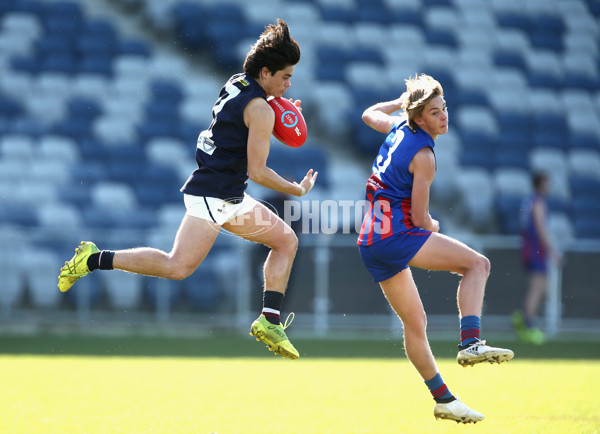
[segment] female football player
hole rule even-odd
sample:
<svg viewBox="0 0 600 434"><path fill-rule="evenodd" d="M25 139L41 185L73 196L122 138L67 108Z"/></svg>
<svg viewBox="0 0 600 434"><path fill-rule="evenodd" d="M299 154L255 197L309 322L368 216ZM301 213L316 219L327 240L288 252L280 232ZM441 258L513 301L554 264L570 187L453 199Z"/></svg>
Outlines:
<svg viewBox="0 0 600 434"><path fill-rule="evenodd" d="M429 215L429 196L436 169L434 150L436 137L448 131L448 114L441 85L431 77L424 75L406 80L407 90L396 100L378 103L364 111L362 119L369 127L387 135L372 166L372 173L366 185L366 197L370 204L363 221L358 241L361 258L375 281L379 283L388 301L403 323L405 353L424 380L435 400L434 417L468 423L483 420L484 416L468 407L452 394L440 376L426 336L426 315L409 266L432 270L447 270L462 276L457 295L460 318L460 343L457 361L464 366L485 362L502 362L513 358L513 351L488 346L480 338L480 318L485 286L490 270L490 260L458 241L439 233L439 223ZM404 112L402 116L391 116L401 108Z"/></svg>
<svg viewBox="0 0 600 434"><path fill-rule="evenodd" d="M296 196L302 196L311 190L318 175L311 168L300 183L289 182L267 166L271 137L276 116L266 100L267 96L281 97L291 85L290 80L300 59L300 49L283 20L278 20L277 25L268 25L247 54L244 64L244 73L234 75L225 83L213 108L213 120L208 128L199 134L196 149L196 159L198 166L181 189L187 210L177 233L172 250L168 253L154 248L144 247L118 251L98 250L93 242L82 242L72 259L61 269L58 286L62 292L69 290L76 281L95 269L110 270L117 269L145 275L174 279L183 279L192 274L208 254L221 228L248 240L263 244L271 249L264 266L263 312L251 326L251 333L264 342L277 354L294 359L300 356L288 339L280 320L280 312L298 242L293 230L270 210L245 193L248 178L267 188Z"/></svg>

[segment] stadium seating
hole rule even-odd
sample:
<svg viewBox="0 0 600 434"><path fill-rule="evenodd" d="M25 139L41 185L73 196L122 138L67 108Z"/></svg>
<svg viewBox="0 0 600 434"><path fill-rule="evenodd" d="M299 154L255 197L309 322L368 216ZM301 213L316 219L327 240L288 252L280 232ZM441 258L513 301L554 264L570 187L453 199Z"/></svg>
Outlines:
<svg viewBox="0 0 600 434"><path fill-rule="evenodd" d="M0 235L16 228L24 245L47 252L34 260L44 269L54 256L69 255L73 233L92 234L113 228L134 233L132 240L168 248L183 212L179 187L195 167L193 156L197 134L210 123L212 106L226 75L238 70L250 44L275 15L285 18L302 47L302 63L297 67L290 95L301 98L309 125L316 133L302 149L292 150L273 140L269 164L280 173L298 180L309 166L320 172L316 197L335 198L362 197L363 179L384 136L364 126L359 117L368 105L400 95L404 79L418 72L429 72L443 84L450 112L451 132L436 143L438 177L433 187L433 200L448 207L461 203L466 214L456 217L477 232L519 233L515 217L523 197L531 193L530 176L539 169L551 173L552 195L549 199L553 228L565 237L598 238L600 158L600 29L597 3L583 0L532 1L506 0L395 0L228 1L218 5L208 0L114 0L143 15L155 38L127 35L110 19L91 14L85 1L16 0L0 3ZM145 303L154 308L164 293L170 306L187 300L195 310L213 309L220 296L219 277L199 273L187 284L132 277L121 294L111 277L96 278L68 298L74 303L95 304L104 297L114 309ZM8 310L25 298L25 286L37 306L56 306L56 300L44 292L33 277L27 279L13 256L0 262L7 289L1 293L0 306ZM156 49L155 40L179 41L182 51ZM328 149L327 142L338 142L353 158L341 157ZM162 243L157 233L168 229L168 236Z"/></svg>

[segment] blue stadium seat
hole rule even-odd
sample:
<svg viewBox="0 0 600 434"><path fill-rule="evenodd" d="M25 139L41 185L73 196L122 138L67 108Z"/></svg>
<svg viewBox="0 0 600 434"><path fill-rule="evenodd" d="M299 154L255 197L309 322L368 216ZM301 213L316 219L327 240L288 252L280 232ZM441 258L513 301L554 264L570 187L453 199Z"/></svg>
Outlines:
<svg viewBox="0 0 600 434"><path fill-rule="evenodd" d="M77 72L81 74L89 73L90 74L97 74L101 76L108 77L112 77L113 73L112 57L108 54L88 55L87 54L82 58L80 60L77 68Z"/></svg>
<svg viewBox="0 0 600 434"><path fill-rule="evenodd" d="M155 80L151 82L149 86L151 94L153 99L159 102L166 102L179 103L183 98L184 94L183 93L182 86L178 81L170 80L163 79L161 80Z"/></svg>
<svg viewBox="0 0 600 434"><path fill-rule="evenodd" d="M383 57L380 51L373 48L361 47L356 47L352 52L351 56L353 61L365 62L374 63L383 66L385 62Z"/></svg>
<svg viewBox="0 0 600 434"><path fill-rule="evenodd" d="M520 231L520 215L523 198L518 196L499 196L496 200L496 206L499 218L498 219L501 233L509 235L517 235Z"/></svg>
<svg viewBox="0 0 600 434"><path fill-rule="evenodd" d="M533 28L533 24L527 15L525 14L510 12L501 12L496 15L496 18L499 26L503 28L509 28L518 29L525 32L529 32Z"/></svg>
<svg viewBox="0 0 600 434"><path fill-rule="evenodd" d="M527 76L528 84L533 88L541 88L560 89L563 85L563 81L562 77L556 75L550 72L538 71L528 71Z"/></svg>
<svg viewBox="0 0 600 434"><path fill-rule="evenodd" d="M474 148L465 149L460 153L459 160L461 166L476 168L482 168L491 171L496 167L495 149L491 148L473 147Z"/></svg>
<svg viewBox="0 0 600 434"><path fill-rule="evenodd" d="M359 4L357 10L357 14L361 22L370 22L387 25L394 22L394 16L385 6L382 2L378 1L372 1L362 2L359 0Z"/></svg>
<svg viewBox="0 0 600 434"><path fill-rule="evenodd" d="M107 163L107 169L108 175L107 179L118 182L134 183L140 179L144 169L145 164L143 160L138 160L131 158L118 159L113 157Z"/></svg>
<svg viewBox="0 0 600 434"><path fill-rule="evenodd" d="M600 197L600 182L597 178L593 178L580 176L573 176L569 178L569 185L572 193L572 197L576 198L585 197L596 198Z"/></svg>
<svg viewBox="0 0 600 434"><path fill-rule="evenodd" d="M316 56L319 66L315 71L315 77L320 81L345 81L345 71L346 65L350 62L351 54L338 46L322 45L316 48Z"/></svg>
<svg viewBox="0 0 600 434"><path fill-rule="evenodd" d="M529 160L527 154L527 152L523 152L523 150L512 148L505 149L500 146L495 153L495 165L499 167L512 167L521 168L526 170L530 170Z"/></svg>
<svg viewBox="0 0 600 434"><path fill-rule="evenodd" d="M153 51L151 45L144 40L140 39L124 39L122 38L117 41L116 54L121 55L133 55L148 58L150 57Z"/></svg>
<svg viewBox="0 0 600 434"><path fill-rule="evenodd" d="M92 126L91 128L92 121L84 118L71 117L67 117L66 119L57 123L52 130L53 133L70 137L76 140L79 140L85 137L90 137Z"/></svg>
<svg viewBox="0 0 600 434"><path fill-rule="evenodd" d="M559 52L563 49L563 44L562 35L550 30L536 30L530 33L530 38L531 44L534 48L541 49L547 49Z"/></svg>
<svg viewBox="0 0 600 434"><path fill-rule="evenodd" d="M8 119L12 119L19 116L23 114L23 108L21 102L16 99L12 97L0 94L0 118Z"/></svg>
<svg viewBox="0 0 600 434"><path fill-rule="evenodd" d="M568 128L565 116L561 113L556 113L558 112L551 110L554 109L549 107L550 111L537 111L532 114L533 122L536 129L540 130L549 131L547 130L556 131L562 133L566 132Z"/></svg>
<svg viewBox="0 0 600 434"><path fill-rule="evenodd" d="M87 19L84 23L82 30L84 36L93 36L104 39L106 41L113 42L117 40L118 36L116 28L114 23L108 19L98 18L92 19Z"/></svg>
<svg viewBox="0 0 600 434"><path fill-rule="evenodd" d="M564 87L571 89L581 89L586 91L593 92L600 88L600 82L597 76L593 76L588 74L575 72L566 72L564 78Z"/></svg>
<svg viewBox="0 0 600 434"><path fill-rule="evenodd" d="M434 29L427 28L425 31L425 38L427 43L433 45L439 45L448 47L454 49L458 48L458 42L457 38L454 33L448 30L440 29Z"/></svg>
<svg viewBox="0 0 600 434"><path fill-rule="evenodd" d="M47 125L38 119L26 115L11 119L10 122L6 123L4 130L0 126L0 130L7 134L25 134L37 138L49 132Z"/></svg>
<svg viewBox="0 0 600 434"><path fill-rule="evenodd" d="M575 216L573 219L573 224L575 233L577 238L594 238L592 239L600 238L600 226L597 218Z"/></svg>
<svg viewBox="0 0 600 434"><path fill-rule="evenodd" d="M99 181L107 179L109 175L106 165L99 161L93 160L85 160L71 166L70 171L72 182L74 184L83 184L90 186Z"/></svg>
<svg viewBox="0 0 600 434"><path fill-rule="evenodd" d="M541 13L536 15L533 21L534 29L537 31L546 31L555 33L561 35L565 31L566 27L562 19L559 15L553 15L545 14Z"/></svg>
<svg viewBox="0 0 600 434"><path fill-rule="evenodd" d="M83 35L78 38L76 42L76 47L79 54L89 57L93 56L108 57L112 57L117 49L115 41L109 38L108 39L101 35Z"/></svg>
<svg viewBox="0 0 600 434"><path fill-rule="evenodd" d="M13 70L30 74L37 74L40 69L40 61L36 58L25 56L13 56L10 61L10 64Z"/></svg>
<svg viewBox="0 0 600 434"><path fill-rule="evenodd" d="M209 261L204 261L193 274L182 281L183 290L186 297L191 303L195 310L204 311L210 311L215 309L219 302L221 297L221 293L218 279L216 273L209 263Z"/></svg>
<svg viewBox="0 0 600 434"><path fill-rule="evenodd" d="M531 127L532 120L528 113L519 113L512 111L498 111L496 116L501 134L503 134L506 132L511 132L527 134L530 131Z"/></svg>
<svg viewBox="0 0 600 434"><path fill-rule="evenodd" d="M22 12L34 15L39 18L44 18L47 8L46 3L38 0L21 0L15 4L11 4L10 2L6 2L5 4L9 11ZM0 8L0 15L2 15L3 8Z"/></svg>
<svg viewBox="0 0 600 434"><path fill-rule="evenodd" d="M578 216L594 218L600 223L600 201L598 196L584 196L580 197L574 197L571 202L571 210L573 217Z"/></svg>
<svg viewBox="0 0 600 434"><path fill-rule="evenodd" d="M54 35L47 35L36 41L35 45L38 56L43 57L61 55L70 55L74 54L74 42L72 39L61 34Z"/></svg>
<svg viewBox="0 0 600 434"><path fill-rule="evenodd" d="M499 50L493 53L494 66L501 67L515 68L524 71L527 69L525 60L520 52L516 51Z"/></svg>
<svg viewBox="0 0 600 434"><path fill-rule="evenodd" d="M163 121L176 122L179 118L179 101L174 101L176 102L166 100L156 99L150 102L146 106L146 121L152 122L156 121L160 122Z"/></svg>
<svg viewBox="0 0 600 434"><path fill-rule="evenodd" d="M146 121L141 124L138 128L138 134L142 142L146 142L154 138L159 137L177 137L178 132L177 131L178 126L176 122L169 121L153 122Z"/></svg>
<svg viewBox="0 0 600 434"><path fill-rule="evenodd" d="M48 3L46 3L46 9L45 13L46 17L63 17L66 19L73 21L82 21L84 17L83 10L81 4L75 1L70 1L59 1Z"/></svg>
<svg viewBox="0 0 600 434"><path fill-rule="evenodd" d="M535 147L555 148L562 149L566 149L568 145L568 135L566 131L558 129L553 130L549 130L539 129L533 133L533 143Z"/></svg>
<svg viewBox="0 0 600 434"><path fill-rule="evenodd" d="M495 134L488 133L481 131L481 132L473 130L474 131L469 131L461 132L460 135L461 140L464 149L475 149L494 150L497 146L497 138Z"/></svg>
<svg viewBox="0 0 600 434"><path fill-rule="evenodd" d="M180 190L182 184L176 172L172 167L159 164L148 163L138 174L138 178L134 182L134 189L139 202L150 207L157 208L167 203L173 202L177 203L183 199Z"/></svg>
<svg viewBox="0 0 600 434"><path fill-rule="evenodd" d="M80 153L83 160L104 161L107 157L106 149L100 141L93 139L89 136L81 139L78 144Z"/></svg>
<svg viewBox="0 0 600 434"><path fill-rule="evenodd" d="M67 118L57 123L52 130L53 133L70 137L77 140L90 136L91 132L91 121L84 118L71 117L67 117Z"/></svg>
<svg viewBox="0 0 600 434"><path fill-rule="evenodd" d="M364 125L358 125L354 134L355 142L357 149L365 155L371 158L375 155L386 137L384 135L370 128L363 124Z"/></svg>
<svg viewBox="0 0 600 434"><path fill-rule="evenodd" d="M489 106L489 102L486 94L482 91L474 89L462 89L456 93L456 95L452 97L453 104L461 104L475 106L482 106L487 107ZM448 98L447 92L445 88L444 93L446 98Z"/></svg>
<svg viewBox="0 0 600 434"><path fill-rule="evenodd" d="M193 147L195 147L199 133L208 127L208 124L195 123L182 121L178 123L175 129L173 137L180 138L184 143L188 144Z"/></svg>
<svg viewBox="0 0 600 434"><path fill-rule="evenodd" d="M422 3L426 8L433 7L441 6L444 7L450 7L454 6L452 0L423 0Z"/></svg>
<svg viewBox="0 0 600 434"><path fill-rule="evenodd" d="M77 70L77 62L76 57L72 54L66 52L62 54L52 55L48 57L42 59L39 65L39 69L48 72L54 72L64 74L74 74Z"/></svg>
<svg viewBox="0 0 600 434"><path fill-rule="evenodd" d="M66 37L75 39L79 36L81 32L82 22L76 19L74 20L68 18L64 16L50 16L44 19L44 23L46 34L51 35L60 35Z"/></svg>
<svg viewBox="0 0 600 434"><path fill-rule="evenodd" d="M336 23L351 24L358 20L358 14L356 8L341 8L337 6L331 5L320 4L320 14L324 22Z"/></svg>
<svg viewBox="0 0 600 434"><path fill-rule="evenodd" d="M102 112L99 101L93 98L87 97L74 97L69 100L67 104L68 112L70 117L86 120L90 122L100 115Z"/></svg>
<svg viewBox="0 0 600 434"><path fill-rule="evenodd" d="M412 25L424 28L424 20L420 10L407 8L397 7L392 12L394 19L393 23Z"/></svg>
<svg viewBox="0 0 600 434"><path fill-rule="evenodd" d="M115 228L143 230L146 230L157 225L157 215L155 210L151 208L141 207L137 207L130 210L114 210L112 217L114 218Z"/></svg>
<svg viewBox="0 0 600 434"><path fill-rule="evenodd" d="M576 132L570 132L568 140L568 145L570 149L590 149L600 151L600 138L596 135L592 133Z"/></svg>
<svg viewBox="0 0 600 434"><path fill-rule="evenodd" d="M185 2L179 2L174 5L172 11L176 27L177 34L181 40L184 47L191 49L199 50L208 44L207 31L206 26L202 26L196 25L200 22L204 22L209 19L209 10L202 5Z"/></svg>
<svg viewBox="0 0 600 434"><path fill-rule="evenodd" d="M0 224L8 224L17 226L30 228L38 225L38 220L34 210L28 207L20 205L3 205L0 209Z"/></svg>

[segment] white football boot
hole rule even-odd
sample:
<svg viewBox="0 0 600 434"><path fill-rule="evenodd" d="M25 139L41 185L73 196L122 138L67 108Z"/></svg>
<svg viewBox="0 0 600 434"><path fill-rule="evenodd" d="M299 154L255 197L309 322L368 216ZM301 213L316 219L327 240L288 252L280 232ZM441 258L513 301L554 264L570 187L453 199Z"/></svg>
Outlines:
<svg viewBox="0 0 600 434"><path fill-rule="evenodd" d="M476 423L484 419L484 415L478 412L473 410L467 406L457 397L454 401L447 403L436 403L434 409L434 415L436 419L444 419L456 421L457 423L461 422L465 424L470 423Z"/></svg>
<svg viewBox="0 0 600 434"><path fill-rule="evenodd" d="M478 363L487 362L492 363L500 363L511 360L514 356L514 354L512 350L487 346L485 340L480 340L463 347L459 345L459 351L457 357L457 362L464 367L472 366Z"/></svg>

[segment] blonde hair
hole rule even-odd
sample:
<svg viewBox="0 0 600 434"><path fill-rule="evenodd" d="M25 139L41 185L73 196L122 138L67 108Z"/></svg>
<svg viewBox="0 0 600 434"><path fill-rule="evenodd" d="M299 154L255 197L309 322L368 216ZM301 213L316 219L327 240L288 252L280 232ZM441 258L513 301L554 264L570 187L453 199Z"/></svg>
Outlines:
<svg viewBox="0 0 600 434"><path fill-rule="evenodd" d="M414 119L421 116L426 105L436 96L443 96L443 89L439 82L432 77L426 74L422 74L419 76L415 76L405 80L407 90L401 96L402 108L406 113L408 117L408 123L413 128L418 127Z"/></svg>

